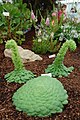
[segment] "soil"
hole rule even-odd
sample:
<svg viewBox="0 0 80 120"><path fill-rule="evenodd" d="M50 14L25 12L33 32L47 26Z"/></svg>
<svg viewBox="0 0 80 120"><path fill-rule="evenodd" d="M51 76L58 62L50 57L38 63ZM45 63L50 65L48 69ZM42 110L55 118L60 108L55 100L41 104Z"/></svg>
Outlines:
<svg viewBox="0 0 80 120"><path fill-rule="evenodd" d="M14 66L11 59L4 56L4 52L5 46L6 45L2 44L0 46L0 120L80 120L80 45L78 45L77 49L73 52L71 52L68 50L65 56L64 63L67 67L72 66L74 66L74 69L72 73L67 77L58 78L59 81L61 81L68 93L69 98L68 99L69 103L65 106L63 112L59 114L52 114L52 116L48 117L41 118L39 117L31 117L26 114L22 112L17 111L13 105L12 102L12 96L15 91L24 84L10 83L9 83L4 79L4 75L7 73L12 72L10 71L14 70ZM49 54L45 54L47 55L39 55L44 58L43 59L42 61L37 61L24 64L26 69L31 71L38 76L42 74L47 66L53 62L54 58L48 58ZM31 39L33 39L29 36L26 40L22 45L23 48L26 48L31 49L32 47L32 43Z"/></svg>

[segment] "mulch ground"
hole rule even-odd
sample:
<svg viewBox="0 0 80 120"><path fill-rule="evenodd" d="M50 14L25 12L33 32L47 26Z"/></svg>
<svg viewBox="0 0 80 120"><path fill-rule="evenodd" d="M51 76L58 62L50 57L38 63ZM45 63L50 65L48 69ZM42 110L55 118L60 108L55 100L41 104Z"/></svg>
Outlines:
<svg viewBox="0 0 80 120"><path fill-rule="evenodd" d="M3 52L4 52L5 47L2 43L0 46L0 79L1 77L0 84L0 120L80 120L80 45L78 45L77 49L73 52L68 51L65 56L64 63L67 67L72 66L75 68L71 74L67 77L58 78L58 80L60 80L64 86L64 87L67 91L69 96L68 100L69 102L64 108L63 112L59 114L54 114L50 117L41 118L39 117L33 117L27 116L27 114L20 112L16 110L12 103L12 96L15 91L20 87L23 85L21 84L13 83L9 83L4 79L4 75L9 72L10 72L15 69L14 68L12 61L10 58L7 58L5 57ZM25 68L28 70L30 70L35 74L38 76L42 74L49 64L51 64L54 59L54 58L49 59L48 54L40 56L44 58L43 59L42 61L38 61L27 63L25 64ZM31 41L25 40L27 41L23 43L22 47L30 49L32 44L31 45Z"/></svg>

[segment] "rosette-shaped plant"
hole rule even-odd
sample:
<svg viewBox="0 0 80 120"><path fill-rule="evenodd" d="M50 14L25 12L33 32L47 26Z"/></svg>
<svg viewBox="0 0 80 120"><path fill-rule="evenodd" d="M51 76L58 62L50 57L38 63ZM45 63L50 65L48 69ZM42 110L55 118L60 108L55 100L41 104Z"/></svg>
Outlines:
<svg viewBox="0 0 80 120"><path fill-rule="evenodd" d="M7 42L5 47L8 49L11 49L12 51L12 60L14 64L15 68L13 71L5 75L5 79L9 82L23 83L28 81L26 80L29 80L33 78L34 78L34 74L30 71L28 71L25 69L19 54L18 49L16 42L12 39L8 41Z"/></svg>
<svg viewBox="0 0 80 120"><path fill-rule="evenodd" d="M64 105L68 103L68 97L67 92L64 88L60 81L59 82L56 78L52 78L48 76L40 76L38 77L33 79L29 81L20 88L15 92L12 98L13 102L13 103L16 107L17 110L22 111L26 113L28 114L26 115L33 116L38 116L42 117L49 116L53 113L58 113L62 112L63 108Z"/></svg>
<svg viewBox="0 0 80 120"><path fill-rule="evenodd" d="M75 67L71 67L67 68L63 63L64 57L69 47L71 51L74 51L76 48L76 43L72 40L67 40L63 45L59 51L59 54L58 52L57 56L54 61L52 65L49 65L47 69L44 71L47 73L52 73L53 78L54 77L57 77L68 76L69 73L70 75L70 71L71 73L74 68Z"/></svg>

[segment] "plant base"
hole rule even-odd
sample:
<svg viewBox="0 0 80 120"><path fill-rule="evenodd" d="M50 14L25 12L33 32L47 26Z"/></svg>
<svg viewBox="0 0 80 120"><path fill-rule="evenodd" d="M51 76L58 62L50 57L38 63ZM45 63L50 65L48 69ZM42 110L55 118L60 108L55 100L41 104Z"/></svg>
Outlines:
<svg viewBox="0 0 80 120"><path fill-rule="evenodd" d="M49 65L47 69L44 71L47 73L51 73L53 77L60 77L65 76L65 77L69 75L71 73L69 72L73 72L71 71L75 68L74 67L70 67L68 68L62 64L58 66L56 66L53 64L51 65Z"/></svg>
<svg viewBox="0 0 80 120"><path fill-rule="evenodd" d="M33 78L34 78L34 74L30 71L28 71L24 69L22 70L17 71L19 70L15 70L5 75L5 79L9 82L23 83L24 83Z"/></svg>

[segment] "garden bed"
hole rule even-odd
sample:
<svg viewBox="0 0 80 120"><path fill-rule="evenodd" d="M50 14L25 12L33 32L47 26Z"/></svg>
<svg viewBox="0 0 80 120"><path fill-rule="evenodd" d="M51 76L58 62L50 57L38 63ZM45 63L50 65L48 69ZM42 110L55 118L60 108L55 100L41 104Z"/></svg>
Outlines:
<svg viewBox="0 0 80 120"><path fill-rule="evenodd" d="M64 60L64 64L68 67L70 66L74 66L74 68L75 68L71 74L67 77L58 78L62 83L67 91L69 96L68 101L69 101L68 105L66 105L62 113L58 114L54 114L50 117L41 118L37 117L30 117L26 114L22 112L17 111L13 105L12 102L12 96L15 91L21 86L24 84L10 83L6 83L8 82L4 79L4 75L9 72L13 70L14 68L12 61L10 58L6 58L3 53L4 51L4 44L0 45L0 78L1 76L0 85L0 120L80 120L80 44L74 52L72 52L68 51L66 55ZM41 55L41 56L43 59L42 61L38 61L32 62L25 64L25 68L28 70L30 70L35 74L38 76L42 74L49 64L51 64L54 59L55 58L49 58L49 53L45 55ZM31 49L32 47L32 41L27 39L22 45L23 48L26 48Z"/></svg>

